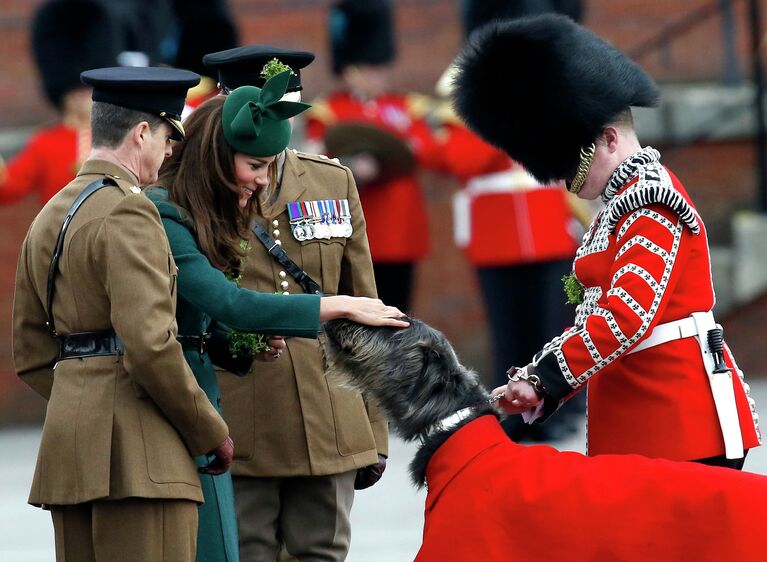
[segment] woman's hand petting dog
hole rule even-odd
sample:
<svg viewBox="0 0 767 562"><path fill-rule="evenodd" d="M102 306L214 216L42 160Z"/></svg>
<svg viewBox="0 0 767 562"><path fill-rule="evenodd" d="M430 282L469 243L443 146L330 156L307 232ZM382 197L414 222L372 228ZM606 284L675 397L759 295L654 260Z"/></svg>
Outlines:
<svg viewBox="0 0 767 562"><path fill-rule="evenodd" d="M525 412L538 406L541 401L532 383L522 380L510 381L507 385L498 387L492 391L492 396L503 395L503 397L497 401L498 406L506 412L510 414L517 414Z"/></svg>
<svg viewBox="0 0 767 562"><path fill-rule="evenodd" d="M343 295L338 295L320 298L320 320L324 322L330 320L344 318L360 324L372 326L386 326L400 328L407 328L410 324L402 318L406 316L395 307L385 305L381 300L367 297L354 297Z"/></svg>

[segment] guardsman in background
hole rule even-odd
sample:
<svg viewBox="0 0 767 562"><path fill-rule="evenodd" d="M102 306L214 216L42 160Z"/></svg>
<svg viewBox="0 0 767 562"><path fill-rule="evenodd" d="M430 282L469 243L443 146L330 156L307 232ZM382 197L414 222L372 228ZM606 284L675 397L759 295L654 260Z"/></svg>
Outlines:
<svg viewBox="0 0 767 562"><path fill-rule="evenodd" d="M186 117L189 113L203 102L219 93L215 76L203 62L203 56L209 53L235 48L239 43L237 30L225 5L216 2L202 5L193 4L184 9L180 6L177 16L179 21L179 30L173 67L193 71L201 76L200 83L189 91L182 117Z"/></svg>
<svg viewBox="0 0 767 562"><path fill-rule="evenodd" d="M19 256L13 314L13 346L15 367L22 380L49 401L29 503L51 509L56 541L57 560L145 562L151 560L189 562L194 561L197 530L197 503L203 501L197 469L191 455L214 454L209 472L226 472L234 450L225 424L196 382L176 338L175 297L177 271L156 207L140 189L156 180L160 165L171 152L171 140L184 138L179 116L188 88L199 83L199 76L189 71L154 68L106 68L84 72L81 79L93 88L92 130L94 147L74 180L58 192L36 217L25 239Z"/></svg>
<svg viewBox="0 0 767 562"><path fill-rule="evenodd" d="M293 338L286 340L286 352L278 362L257 364L251 377L239 377L219 371L223 413L237 442L233 472L242 561L276 560L282 542L288 553L300 560L344 560L350 545L350 512L355 490L374 485L384 470L388 444L388 426L381 412L374 404L366 403L358 392L343 388L339 382L326 378L322 346L316 340ZM293 275L307 273L325 295L377 296L363 212L351 170L328 158L287 149L278 156L271 174L272 185L260 202L262 235L251 239L240 282L242 287L263 292L307 292ZM205 56L205 64L218 70L219 84L224 93L243 85L262 86L271 74L290 68L292 73L284 100L299 101L302 88L300 71L315 59L312 53L258 45L251 45ZM263 243L265 235L282 248L296 267L277 261Z"/></svg>
<svg viewBox="0 0 767 562"><path fill-rule="evenodd" d="M566 289L579 304L573 326L548 342L535 356L509 370L509 383L493 391L505 394L498 404L531 420L546 418L576 392L588 388L588 455L629 454L742 468L747 450L761 443L755 404L711 312L715 302L706 229L681 181L661 163L659 151L641 145L634 129L631 106L656 106L661 93L644 70L607 42L563 15L544 15L492 23L473 33L459 57L454 93L457 112L484 138L505 150L544 183L564 179L568 190L587 200L601 199L606 206L594 219L577 251ZM498 98L496 76L507 68L515 73L519 85Z"/></svg>
<svg viewBox="0 0 767 562"><path fill-rule="evenodd" d="M54 124L37 131L19 153L6 163L0 157L0 204L14 203L33 192L37 193L41 206L73 178L88 155L91 147L90 126L91 89L80 81L80 73L88 69L116 65L120 49L118 24L110 11L97 0L53 0L43 4L35 14L32 25L32 47L45 94L50 102L60 113L60 119Z"/></svg>
<svg viewBox="0 0 767 562"><path fill-rule="evenodd" d="M421 96L388 92L389 72L395 57L392 8L386 0L343 0L334 5L330 13L329 26L334 73L340 78L342 88L323 100L313 100L313 107L307 114L307 137L312 147L343 159L349 165L360 188L360 196L365 214L379 297L385 302L405 311L410 309L414 265L428 254L430 246L426 207L413 164L437 168L440 156L431 131L425 120L425 111ZM343 154L333 149L329 141L332 136L340 136L340 145L361 147L353 154Z"/></svg>
<svg viewBox="0 0 767 562"><path fill-rule="evenodd" d="M505 373L508 366L524 363L548 341L572 322L572 308L566 305L562 289L562 278L568 274L583 228L591 219L588 207L556 183L543 185L501 150L488 144L466 127L454 112L448 99L455 66L451 65L437 84L437 95L444 100L435 112L441 131L443 169L462 181L465 187L454 196L454 239L476 270L492 337L493 361L493 387L507 380ZM462 4L464 34L467 38L471 32L492 20L512 18L551 10L550 2L525 3L483 0L465 0ZM584 401L580 397L570 402L545 425L528 425L518 416L511 416L502 422L505 429L513 439L547 440L573 430L577 426L567 417L583 412Z"/></svg>

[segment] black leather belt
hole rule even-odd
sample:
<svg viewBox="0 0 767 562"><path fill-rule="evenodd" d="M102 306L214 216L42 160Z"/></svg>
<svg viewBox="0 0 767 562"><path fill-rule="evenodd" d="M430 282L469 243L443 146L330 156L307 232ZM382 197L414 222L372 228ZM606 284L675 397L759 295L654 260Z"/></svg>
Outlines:
<svg viewBox="0 0 767 562"><path fill-rule="evenodd" d="M124 347L118 336L112 331L98 331L96 332L84 332L58 336L60 346L59 359L60 360L98 356L103 356L120 355L124 354Z"/></svg>
<svg viewBox="0 0 767 562"><path fill-rule="evenodd" d="M204 333L200 335L178 335L177 339L181 344L184 349L192 349L196 350L201 354L206 353L209 340L211 339L211 333Z"/></svg>

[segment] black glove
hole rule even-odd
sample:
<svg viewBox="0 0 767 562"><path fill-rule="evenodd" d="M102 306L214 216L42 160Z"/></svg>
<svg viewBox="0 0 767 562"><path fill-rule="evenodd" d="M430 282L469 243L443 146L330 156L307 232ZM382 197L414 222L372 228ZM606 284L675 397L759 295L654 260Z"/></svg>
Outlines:
<svg viewBox="0 0 767 562"><path fill-rule="evenodd" d="M354 485L354 490L360 490L368 488L372 486L380 480L386 467L386 459L383 455L379 454L377 463L372 465L367 466L357 470Z"/></svg>

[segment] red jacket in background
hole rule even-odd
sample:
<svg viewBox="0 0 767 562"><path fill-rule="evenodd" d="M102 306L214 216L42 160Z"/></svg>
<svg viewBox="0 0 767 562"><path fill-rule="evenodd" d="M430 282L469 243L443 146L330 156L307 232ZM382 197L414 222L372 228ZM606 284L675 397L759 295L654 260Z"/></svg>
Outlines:
<svg viewBox="0 0 767 562"><path fill-rule="evenodd" d="M458 246L464 249L469 260L476 266L500 266L568 259L573 258L577 245L575 220L568 204L567 195L562 185L543 186L503 152L488 144L461 124L452 122L444 125L442 147L442 170L455 176L465 184L464 189L455 195L453 208L455 241Z"/></svg>
<svg viewBox="0 0 767 562"><path fill-rule="evenodd" d="M376 262L413 262L425 257L430 249L428 222L425 201L417 178L415 174L380 183L367 185L359 191L365 217L372 258ZM370 101L363 101L346 92L336 92L324 100L314 101L312 109L307 112L307 136L309 140L321 142L328 128L339 123L364 123L384 128L406 141L413 151L420 166L437 169L441 158L439 148L425 119L420 102L423 98L417 95L387 94Z"/></svg>
<svg viewBox="0 0 767 562"><path fill-rule="evenodd" d="M45 203L62 188L74 179L82 161L86 158L90 148L90 131L86 129L82 131L61 124L57 124L34 133L22 150L7 163L6 180L0 186L0 204L7 204L15 202L33 192L38 194L41 206Z"/></svg>
<svg viewBox="0 0 767 562"><path fill-rule="evenodd" d="M570 452L560 452L548 446L523 446L510 441L493 416L483 416L460 429L437 450L427 468L428 495L426 499L423 541L416 562L485 562L504 561L633 562L722 561L755 562L765 560L763 522L767 514L767 477L735 470L631 455L605 455L593 458Z"/></svg>

